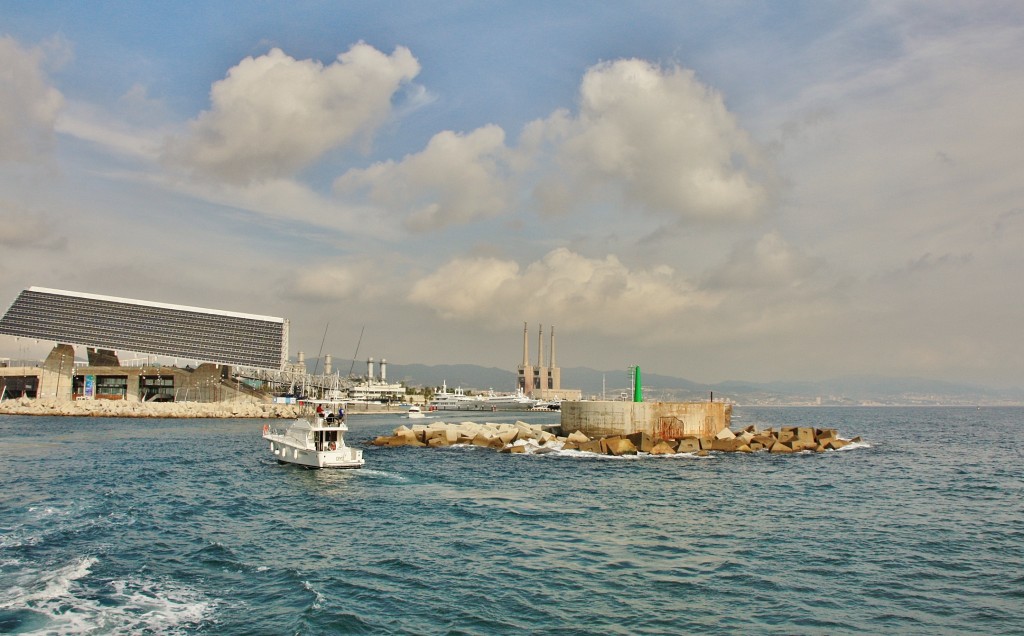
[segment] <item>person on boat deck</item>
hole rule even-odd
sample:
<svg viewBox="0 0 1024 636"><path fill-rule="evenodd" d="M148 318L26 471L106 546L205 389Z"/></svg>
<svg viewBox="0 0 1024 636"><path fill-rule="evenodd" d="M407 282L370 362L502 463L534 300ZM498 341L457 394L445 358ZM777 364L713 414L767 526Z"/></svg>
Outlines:
<svg viewBox="0 0 1024 636"><path fill-rule="evenodd" d="M345 415L343 406L339 406L337 418L341 421L344 421L345 417Z"/></svg>

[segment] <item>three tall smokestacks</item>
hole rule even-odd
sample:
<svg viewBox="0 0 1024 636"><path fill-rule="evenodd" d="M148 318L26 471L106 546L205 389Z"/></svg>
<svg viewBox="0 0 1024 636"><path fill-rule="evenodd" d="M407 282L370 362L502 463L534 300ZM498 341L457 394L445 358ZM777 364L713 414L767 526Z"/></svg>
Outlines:
<svg viewBox="0 0 1024 636"><path fill-rule="evenodd" d="M539 324L538 347L538 357L537 368L545 368L543 345L543 326ZM523 367L529 367L528 332L528 324L524 321L523 354ZM556 365L555 342L555 328L551 325L550 332L550 360L548 368L554 368Z"/></svg>

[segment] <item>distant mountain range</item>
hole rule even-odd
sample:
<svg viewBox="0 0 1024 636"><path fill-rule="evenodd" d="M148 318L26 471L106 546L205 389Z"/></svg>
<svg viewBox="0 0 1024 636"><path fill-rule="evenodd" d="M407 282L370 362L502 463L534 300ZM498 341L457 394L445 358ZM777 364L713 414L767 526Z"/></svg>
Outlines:
<svg viewBox="0 0 1024 636"><path fill-rule="evenodd" d="M713 392L715 399L726 399L740 404L759 405L1024 405L1024 389L999 390L971 385L916 378L891 378L876 376L851 376L818 381L757 383L738 381L704 384L677 377L642 372L645 400L684 401L709 399ZM516 372L509 370L468 364L434 365L387 363L387 381L404 383L410 387L439 387L445 382L449 388L460 387L469 391L513 391L516 386ZM581 389L585 398L615 399L622 394L631 395L631 384L628 370L600 371L582 367L563 368L561 372L563 387ZM365 373L365 361L352 364L351 360L335 360L335 369L353 368Z"/></svg>

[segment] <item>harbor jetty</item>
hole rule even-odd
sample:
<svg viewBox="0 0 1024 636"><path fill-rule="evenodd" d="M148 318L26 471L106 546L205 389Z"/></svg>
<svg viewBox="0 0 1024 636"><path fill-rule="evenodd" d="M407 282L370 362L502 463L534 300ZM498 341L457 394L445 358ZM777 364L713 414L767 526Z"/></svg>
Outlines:
<svg viewBox="0 0 1024 636"><path fill-rule="evenodd" d="M152 418L237 418L288 419L300 416L311 408L307 405L244 400L211 402L160 402L133 400L74 400L43 398L15 398L0 401L0 415L105 417ZM402 411L401 407L379 404L355 404L347 403L345 407L347 415L379 413L397 413Z"/></svg>
<svg viewBox="0 0 1024 636"><path fill-rule="evenodd" d="M237 401L231 402L149 402L134 400L81 400L16 398L0 401L0 413L9 415L152 418L293 418L299 416L301 408L298 404L282 404L267 402Z"/></svg>
<svg viewBox="0 0 1024 636"><path fill-rule="evenodd" d="M689 435L668 439L656 437L642 431L627 434L592 437L578 430L564 436L556 434L545 427L518 421L513 424L477 423L468 421L456 423L435 422L426 425L400 426L389 436L379 436L372 441L375 446L433 448L461 445L470 445L491 448L500 452L538 454L569 450L616 456L640 454L669 455L689 453L704 457L713 451L750 453L762 451L777 454L807 451L822 452L838 450L862 440L858 438L842 439L834 428L784 427L759 430L749 425L737 433L728 428L719 430L715 435Z"/></svg>

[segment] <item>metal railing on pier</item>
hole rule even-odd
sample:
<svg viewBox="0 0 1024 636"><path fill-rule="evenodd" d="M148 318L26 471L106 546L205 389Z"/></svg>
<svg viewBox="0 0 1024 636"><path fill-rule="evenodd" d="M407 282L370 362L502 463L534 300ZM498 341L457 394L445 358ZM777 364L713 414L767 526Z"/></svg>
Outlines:
<svg viewBox="0 0 1024 636"><path fill-rule="evenodd" d="M344 377L337 374L316 374L288 369L279 370L239 367L233 367L234 377L240 378L244 381L258 382L266 388L274 392L280 392L303 396L315 399L342 399L348 395L348 389L357 384L356 380Z"/></svg>

